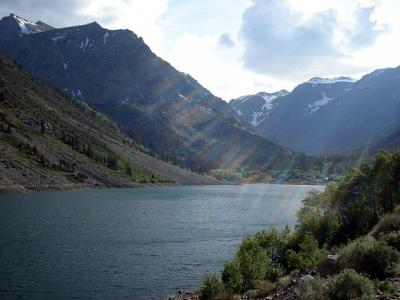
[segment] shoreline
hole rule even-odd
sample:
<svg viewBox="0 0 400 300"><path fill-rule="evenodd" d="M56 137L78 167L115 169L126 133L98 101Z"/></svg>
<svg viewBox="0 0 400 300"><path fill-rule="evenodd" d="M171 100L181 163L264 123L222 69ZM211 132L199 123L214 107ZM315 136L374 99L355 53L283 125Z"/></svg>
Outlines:
<svg viewBox="0 0 400 300"><path fill-rule="evenodd" d="M0 184L0 195L11 194L23 194L41 192L55 192L74 191L96 189L110 189L114 188L118 189L129 188L141 188L183 186L202 186L206 185L215 186L227 185L234 186L250 185L263 184L278 185L301 186L326 186L326 184L316 183L285 182L242 182L238 183L228 182L219 182L199 184L186 184L170 182L160 183L137 183L117 185L109 185L97 183L93 184L62 184L48 185L34 186L12 185L5 186Z"/></svg>

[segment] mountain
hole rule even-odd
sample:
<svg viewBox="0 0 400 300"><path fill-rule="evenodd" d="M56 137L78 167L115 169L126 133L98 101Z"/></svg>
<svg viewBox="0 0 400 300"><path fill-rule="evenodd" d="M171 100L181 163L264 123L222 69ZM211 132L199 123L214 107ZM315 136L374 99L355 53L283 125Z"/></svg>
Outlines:
<svg viewBox="0 0 400 300"><path fill-rule="evenodd" d="M237 117L236 112L224 101L210 93L189 75L178 71L165 61L154 54L142 39L129 30L108 30L95 23L79 26L57 29L48 26L37 30L24 30L25 26L32 28L36 25L13 14L0 20L0 31L8 33L0 35L0 49L38 77L92 105L112 118L122 130L137 142L154 151L159 157L199 172L206 172L212 169L231 169L276 168L281 165L290 166L303 157L257 135Z"/></svg>
<svg viewBox="0 0 400 300"><path fill-rule="evenodd" d="M129 187L152 183L208 184L215 181L210 178L189 172L159 160L147 154L147 150L119 131L118 127L105 116L81 101L55 89L27 73L5 56L0 53L0 191L19 191L61 189L98 186Z"/></svg>
<svg viewBox="0 0 400 300"><path fill-rule="evenodd" d="M283 90L273 93L269 93L261 92L254 95L249 95L241 97L240 98L231 100L229 103L236 112L240 117L241 119L255 127L263 121L280 103L279 101L281 97L286 96L289 92L285 90Z"/></svg>
<svg viewBox="0 0 400 300"><path fill-rule="evenodd" d="M373 154L376 153L381 150L392 151L398 151L400 148L400 128L399 128L384 138L378 141L364 147L363 146L363 151L368 150L368 152Z"/></svg>
<svg viewBox="0 0 400 300"><path fill-rule="evenodd" d="M280 105L274 105L268 113L255 127L256 132L265 137L280 143L295 150L310 154L326 154L339 153L382 140L400 127L400 68L376 70L356 81L346 77L341 77L329 79L325 78L314 78L298 86L290 93L275 100ZM238 111L242 108L236 105L238 100L234 100L229 104ZM260 109L250 112L254 115L261 114Z"/></svg>

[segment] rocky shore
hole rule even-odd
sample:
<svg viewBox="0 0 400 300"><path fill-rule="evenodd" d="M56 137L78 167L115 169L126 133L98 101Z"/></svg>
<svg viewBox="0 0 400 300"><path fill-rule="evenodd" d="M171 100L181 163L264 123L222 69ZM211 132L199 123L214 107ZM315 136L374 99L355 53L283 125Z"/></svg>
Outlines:
<svg viewBox="0 0 400 300"><path fill-rule="evenodd" d="M303 273L295 273L281 277L277 281L276 288L272 291L261 296L264 292L260 290L250 290L243 294L239 295L232 295L230 299L235 300L306 300L299 297L298 289L299 284L318 277L325 277L336 274L340 271L337 265L338 254L334 254L332 255L328 255L324 261L316 269ZM392 285L394 289L391 293L375 288L374 298L381 300L391 300L400 299L400 277L386 278L386 281ZM176 295L167 298L167 300L199 300L200 298L199 294L188 292L181 292ZM218 300L229 299L225 297L223 298L215 298Z"/></svg>

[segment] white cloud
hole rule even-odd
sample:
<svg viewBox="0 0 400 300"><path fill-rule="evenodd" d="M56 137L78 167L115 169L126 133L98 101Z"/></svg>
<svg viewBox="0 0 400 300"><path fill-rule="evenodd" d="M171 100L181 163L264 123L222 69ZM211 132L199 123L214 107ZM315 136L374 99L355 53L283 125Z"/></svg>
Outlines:
<svg viewBox="0 0 400 300"><path fill-rule="evenodd" d="M168 6L168 0L114 0L111 2L107 0L93 0L78 13L83 17L95 19L104 26L111 29L123 29L128 28L144 38L146 42L150 45L155 52L161 51L164 37L161 20L161 16L166 13Z"/></svg>
<svg viewBox="0 0 400 300"><path fill-rule="evenodd" d="M221 47L219 43L219 36L201 36L186 32L179 37L171 48L166 56L167 60L173 62L174 67L189 73L203 85L216 95L221 97L226 100L229 100L245 93L249 93L267 88L271 89L277 86L286 87L290 82L274 80L268 76L260 74L256 74L250 71L242 69L240 60L242 49L239 47ZM274 81L274 86L268 83Z"/></svg>
<svg viewBox="0 0 400 300"><path fill-rule="evenodd" d="M356 50L372 46L377 38L383 31L372 18L374 7L367 7L355 6L351 14L350 23L342 22L339 16L339 11L332 7L305 14L297 8L297 10L290 6L288 2L280 0L256 0L252 6L246 10L243 16L243 24L241 30L241 36L245 49L243 58L245 67L255 72L273 75L282 78L296 79L298 80L313 76L319 73L329 73L341 71L348 72L350 68L344 61L347 57L351 56Z"/></svg>

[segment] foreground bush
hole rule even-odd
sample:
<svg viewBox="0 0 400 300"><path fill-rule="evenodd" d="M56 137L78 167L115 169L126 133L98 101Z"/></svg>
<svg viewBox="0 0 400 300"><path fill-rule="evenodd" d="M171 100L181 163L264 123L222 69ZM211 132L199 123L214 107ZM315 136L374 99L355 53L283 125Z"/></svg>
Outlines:
<svg viewBox="0 0 400 300"><path fill-rule="evenodd" d="M400 230L400 215L398 214L390 214L383 216L379 223L375 234L378 235L379 233L383 233Z"/></svg>
<svg viewBox="0 0 400 300"><path fill-rule="evenodd" d="M282 263L285 258L286 249L291 230L286 229L281 232L275 229L260 231L255 236L250 236L244 239L239 247L234 259L226 264L222 273L222 281L227 289L237 292L243 292L251 289L255 289L262 281L266 280L275 281L277 277L283 274L283 268Z"/></svg>
<svg viewBox="0 0 400 300"><path fill-rule="evenodd" d="M329 254L326 250L319 249L317 240L311 235L308 235L299 245L300 249L297 253L293 250L288 250L287 256L288 270L300 270L302 271L310 269L319 265L322 260Z"/></svg>
<svg viewBox="0 0 400 300"><path fill-rule="evenodd" d="M374 290L374 286L371 280L359 274L355 271L351 269L346 269L337 275L328 279L328 294L330 299L344 300L351 299L374 299L372 296Z"/></svg>
<svg viewBox="0 0 400 300"><path fill-rule="evenodd" d="M371 240L364 238L355 241L349 244L340 250L338 260L338 264L341 269L350 268L362 273L366 273L373 277L384 278L391 266L399 262L400 256L397 251L382 241Z"/></svg>
<svg viewBox="0 0 400 300"><path fill-rule="evenodd" d="M317 278L312 278L306 279L300 282L298 288L298 294L300 299L303 300L324 300L329 299L328 296L328 287L327 280L319 277L315 277Z"/></svg>
<svg viewBox="0 0 400 300"><path fill-rule="evenodd" d="M394 248L399 251L400 251L400 231L392 231L394 232L385 233L381 233L376 237L380 240L385 242L390 246Z"/></svg>
<svg viewBox="0 0 400 300"><path fill-rule="evenodd" d="M220 277L215 274L210 274L206 275L203 281L203 284L199 291L199 295L201 300L209 300L213 299L222 292L224 288L222 283L219 278Z"/></svg>
<svg viewBox="0 0 400 300"><path fill-rule="evenodd" d="M359 274L355 271L351 269L345 269L338 275L324 279L318 277L313 279L307 279L301 282L300 283L298 289L300 299L305 300L324 300L328 299L335 300L362 299L374 299L373 296L374 286L371 280Z"/></svg>
<svg viewBox="0 0 400 300"><path fill-rule="evenodd" d="M222 279L226 287L236 292L243 292L255 288L262 280L266 279L267 269L267 254L254 237L247 237L240 246L233 261L227 264L224 269L222 275Z"/></svg>

